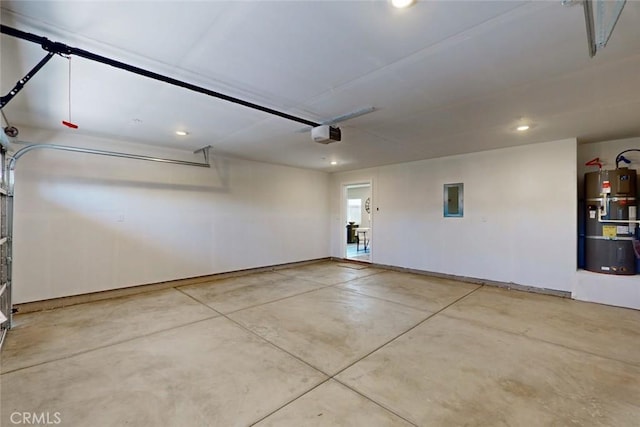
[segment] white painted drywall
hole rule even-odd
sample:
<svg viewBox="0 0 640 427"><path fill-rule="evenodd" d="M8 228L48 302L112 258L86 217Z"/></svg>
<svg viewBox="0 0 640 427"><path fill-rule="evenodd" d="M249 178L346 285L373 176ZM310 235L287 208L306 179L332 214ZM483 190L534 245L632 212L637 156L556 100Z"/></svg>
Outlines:
<svg viewBox="0 0 640 427"><path fill-rule="evenodd" d="M64 152L39 150L28 153L19 161L16 172L14 239L14 303L19 303L170 280L320 258L329 256L328 174L320 172L235 159L218 157L213 151L214 168L206 169ZM26 140L79 146L194 161L202 160L188 151L162 149L105 139L83 137L69 133L45 132L21 127L21 137Z"/></svg>
<svg viewBox="0 0 640 427"><path fill-rule="evenodd" d="M565 291L571 291L576 272L577 210L576 177L576 139L567 139L490 151L405 163L349 172L332 174L331 182L332 256L341 257L341 240L344 233L341 221L340 200L343 183L373 179L373 226L375 238L372 244L372 262L427 271ZM443 218L443 184L464 182L464 218Z"/></svg>
<svg viewBox="0 0 640 427"><path fill-rule="evenodd" d="M594 302L631 308L640 309L640 275L630 276L619 276L603 274L580 270L577 274L574 288L572 292L572 297L579 300ZM594 158L599 157L604 169L615 169L615 158L621 152L627 149L640 149L640 137L579 145L577 150L578 156L578 194L583 195L584 176L586 172L598 171L597 167L585 166L585 163ZM628 166L640 172L640 152L630 152L624 156L633 162ZM626 166L621 163L621 167Z"/></svg>

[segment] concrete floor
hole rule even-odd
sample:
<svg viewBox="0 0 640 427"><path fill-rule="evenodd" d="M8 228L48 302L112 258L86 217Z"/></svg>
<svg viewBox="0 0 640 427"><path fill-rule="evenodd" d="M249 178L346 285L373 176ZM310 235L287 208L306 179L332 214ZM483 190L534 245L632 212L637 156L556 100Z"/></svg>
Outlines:
<svg viewBox="0 0 640 427"><path fill-rule="evenodd" d="M639 426L640 414L640 312L539 295L336 262L328 262L68 307L61 309L17 316L2 353L0 425L7 426L21 419L20 413L48 414L50 421L60 420L62 426L226 426L384 426L388 425L453 426L540 426Z"/></svg>

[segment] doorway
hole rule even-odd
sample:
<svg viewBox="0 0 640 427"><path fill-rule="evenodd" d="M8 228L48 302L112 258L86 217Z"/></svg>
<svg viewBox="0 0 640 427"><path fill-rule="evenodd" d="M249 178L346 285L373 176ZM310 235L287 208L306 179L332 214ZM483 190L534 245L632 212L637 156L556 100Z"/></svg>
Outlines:
<svg viewBox="0 0 640 427"><path fill-rule="evenodd" d="M344 258L358 261L371 262L372 240L373 235L372 218L373 205L372 200L372 186L370 181L365 182L346 184L343 187L343 214L345 229L342 236L344 251Z"/></svg>

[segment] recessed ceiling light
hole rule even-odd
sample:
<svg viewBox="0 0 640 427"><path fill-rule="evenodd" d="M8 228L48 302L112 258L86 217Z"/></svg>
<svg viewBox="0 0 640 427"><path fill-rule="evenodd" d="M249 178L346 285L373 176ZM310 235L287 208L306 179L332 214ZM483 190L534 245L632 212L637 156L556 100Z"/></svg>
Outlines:
<svg viewBox="0 0 640 427"><path fill-rule="evenodd" d="M391 0L392 5L397 8L406 8L412 5L412 3L413 5L415 0Z"/></svg>
<svg viewBox="0 0 640 427"><path fill-rule="evenodd" d="M531 127L528 125L521 125L516 128L517 131L522 131L520 132L528 130Z"/></svg>
<svg viewBox="0 0 640 427"><path fill-rule="evenodd" d="M331 161L331 163L329 164L333 165L337 165L337 161Z"/></svg>
<svg viewBox="0 0 640 427"><path fill-rule="evenodd" d="M176 131L175 134L179 136L184 136L188 135L188 132L179 130L180 131Z"/></svg>

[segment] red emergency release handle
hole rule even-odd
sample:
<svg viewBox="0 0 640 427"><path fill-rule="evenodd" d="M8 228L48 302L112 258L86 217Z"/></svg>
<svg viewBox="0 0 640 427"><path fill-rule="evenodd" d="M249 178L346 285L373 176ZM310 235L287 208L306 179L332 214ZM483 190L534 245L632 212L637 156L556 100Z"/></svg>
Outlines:
<svg viewBox="0 0 640 427"><path fill-rule="evenodd" d="M75 124L71 122L62 120L62 124L70 128L74 129L78 129L78 125Z"/></svg>

